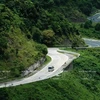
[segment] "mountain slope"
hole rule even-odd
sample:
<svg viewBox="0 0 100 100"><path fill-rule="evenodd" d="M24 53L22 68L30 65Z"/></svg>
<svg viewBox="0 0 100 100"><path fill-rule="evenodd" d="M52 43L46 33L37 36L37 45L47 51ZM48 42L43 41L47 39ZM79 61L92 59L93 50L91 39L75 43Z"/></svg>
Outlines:
<svg viewBox="0 0 100 100"><path fill-rule="evenodd" d="M79 47L79 45L84 45L84 42L81 39L80 34L73 24L70 23L67 18L65 14L67 11L64 13L63 12L62 10L66 10L66 5L63 6L62 2L59 6L55 5L55 2L53 5L52 2L49 0L48 1L44 1L32 0L34 1L28 0L9 0L3 3L15 14L20 17L22 22L19 22L18 25L23 32L24 30L24 32L27 37L27 38L35 40L37 42L47 44L45 45L50 46L65 43L63 42L67 40L70 44L71 45L74 41L76 39L81 40L82 42L77 43ZM50 41L44 42L44 38L43 31L46 30L47 30L46 34L48 34L48 29L54 32L54 35ZM70 35L74 35L72 39ZM48 36L46 36L47 41L48 40ZM48 4L49 1L52 3ZM76 12L78 13L78 9ZM53 32L49 33L49 34L53 34L51 33ZM64 9L61 8L65 7L64 8ZM70 9L70 8L71 7L67 8ZM68 15L70 15L69 13ZM29 35L28 33L29 31ZM66 44L68 44L67 42ZM67 5L67 2L66 3Z"/></svg>
<svg viewBox="0 0 100 100"><path fill-rule="evenodd" d="M48 53L47 52L46 46L45 46L41 44L41 45L37 43L36 43L31 39L29 40L26 36L24 32L20 29L19 25L24 22L22 20L18 15L17 15L13 13L10 9L5 6L6 5L1 4L0 7L0 27L1 25L0 30L0 71L1 71L0 75L1 79L6 76L6 72L9 71L7 72L11 71L10 72L7 76L8 77L16 77L20 76L21 72L28 67L36 62L42 57L46 57L44 56ZM3 72L3 76L2 74Z"/></svg>
<svg viewBox="0 0 100 100"><path fill-rule="evenodd" d="M73 47L84 46L85 44L83 40L80 32L78 28L76 28L72 21L75 22L82 22L86 20L86 16L90 14L93 10L93 6L95 9L99 8L98 3L99 5L99 1L94 2L93 0L86 0L88 1L82 0L78 1L78 0L40 0L1 0L0 3L0 59L1 65L0 69L5 70L9 70L10 67L11 69L16 71L16 73L20 73L20 69L24 69L30 65L35 62L41 57L45 56L47 52L46 47L43 45L36 44L38 43L43 44L49 46L64 45ZM17 71L13 67L16 66Z"/></svg>
<svg viewBox="0 0 100 100"><path fill-rule="evenodd" d="M100 96L99 97L100 91L100 58L99 60L100 54L100 48L93 48L95 49L90 48L85 50L81 50L77 51L82 55L77 59L75 60L73 64L74 68L72 71L66 71L58 76L52 78L47 80L37 82L24 85L16 86L17 87L1 88L0 91L0 99L3 100L39 100L99 100Z"/></svg>

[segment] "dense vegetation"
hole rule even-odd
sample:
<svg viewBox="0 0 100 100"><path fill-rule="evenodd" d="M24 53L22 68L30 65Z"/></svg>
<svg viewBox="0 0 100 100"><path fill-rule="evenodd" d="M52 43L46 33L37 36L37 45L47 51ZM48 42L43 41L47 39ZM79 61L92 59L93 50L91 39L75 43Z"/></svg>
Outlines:
<svg viewBox="0 0 100 100"><path fill-rule="evenodd" d="M9 77L16 77L20 76L21 72L28 67L36 62L42 57L45 57L46 53L47 55L47 50L46 46L41 44L41 45L35 42L31 39L28 39L25 34L25 33L29 34L29 32L27 31L23 31L21 28L22 26L24 30L24 26L20 25L23 24L22 18L17 15L19 14L16 14L3 4L0 4L0 80L5 79L7 75L7 79ZM6 73L9 72L11 73Z"/></svg>
<svg viewBox="0 0 100 100"><path fill-rule="evenodd" d="M0 80L8 78L19 77L22 71L38 60L43 57L47 54L47 49L45 45L50 46L62 45L62 44L74 47L75 46L83 46L85 42L81 39L83 35L87 37L92 37L100 39L100 23L95 23L95 24L90 21L86 21L87 16L89 16L97 10L100 9L100 0L0 0ZM100 73L100 57L99 48L95 49L90 49L79 51L81 55L78 59L74 61L74 70L70 72L66 72L57 77L43 81L15 87L0 89L0 100L53 100L57 99L58 100L99 100L100 88L100 83L99 79Z"/></svg>
<svg viewBox="0 0 100 100"><path fill-rule="evenodd" d="M77 59L75 60L73 64L74 68L71 72L65 72L63 73L59 76L46 80L29 84L25 85L23 85L15 87L6 88L0 89L0 99L3 100L99 100L100 88L100 68L100 48L96 48L92 49L89 49L77 51L82 55Z"/></svg>
<svg viewBox="0 0 100 100"><path fill-rule="evenodd" d="M59 44L63 44L63 43L74 46L79 46L84 45L84 43L81 39L81 36L79 30L75 27L76 26L67 20L75 21L73 20L73 16L75 20L80 19L79 21L84 21L85 19L85 15L81 13L85 12L79 8L81 7L79 6L81 2L78 4L73 1L68 0L66 3L65 0L46 0L48 1L40 0L42 1L34 0L0 0L0 68L1 72L4 71L4 72L9 71L11 72L8 76L18 77L20 75L21 71L32 64L38 60L42 57L46 55L47 51L46 52L46 47L42 45L40 45L37 43L45 44L48 46L53 46ZM72 9L73 5L74 3L74 9L73 7ZM77 13L76 14L76 15L73 14ZM5 77L4 73L3 74Z"/></svg>
<svg viewBox="0 0 100 100"><path fill-rule="evenodd" d="M76 24L77 28L78 28L80 33L81 33L83 37L87 37L91 38L100 39L100 23L93 23L92 21L88 20L83 24L84 23L80 23Z"/></svg>
<svg viewBox="0 0 100 100"><path fill-rule="evenodd" d="M37 42L46 44L48 46L56 45L57 44L61 44L66 41L70 43L73 43L75 39L81 40L82 42L77 43L79 47L79 45L84 45L84 43L81 39L80 34L75 26L68 21L68 18L72 17L71 16L76 18L76 20L79 19L78 16L83 20L85 20L85 18L81 16L85 16L80 12L77 10L79 9L75 7L76 10L77 16L71 15L70 16L70 11L71 13L71 14L75 11L71 8L74 1L73 2L67 1L70 3L68 3L63 0L62 1L56 0L46 0L48 1L42 0L41 1L35 0L2 0L3 5L7 7L13 14L14 17L15 15L16 20L15 22L17 26L18 27L22 30L28 39L32 39ZM45 30L45 34L44 36L44 32ZM49 35L48 37L48 33L49 31ZM66 5L70 4L69 5L69 6ZM78 15L77 15L78 13L80 14ZM65 2L65 6L64 4ZM44 40L45 38L45 42ZM8 25L9 27L9 24Z"/></svg>

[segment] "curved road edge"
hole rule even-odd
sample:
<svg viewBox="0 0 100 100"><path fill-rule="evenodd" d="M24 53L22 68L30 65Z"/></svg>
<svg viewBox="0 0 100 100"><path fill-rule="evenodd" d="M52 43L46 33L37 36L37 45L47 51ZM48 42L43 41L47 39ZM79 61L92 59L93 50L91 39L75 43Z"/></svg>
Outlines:
<svg viewBox="0 0 100 100"><path fill-rule="evenodd" d="M7 87L15 86L23 84L25 84L38 81L44 80L55 76L63 72L63 68L67 67L73 60L80 56L80 54L73 52L66 51L64 50L60 50L57 48L48 48L48 55L52 58L51 62L47 63L49 64L47 65L42 69L35 74L29 77L18 80L16 80L0 84L0 88ZM55 70L52 72L48 72L48 67L51 66L53 65L55 66ZM59 52L63 52L64 53L59 53Z"/></svg>

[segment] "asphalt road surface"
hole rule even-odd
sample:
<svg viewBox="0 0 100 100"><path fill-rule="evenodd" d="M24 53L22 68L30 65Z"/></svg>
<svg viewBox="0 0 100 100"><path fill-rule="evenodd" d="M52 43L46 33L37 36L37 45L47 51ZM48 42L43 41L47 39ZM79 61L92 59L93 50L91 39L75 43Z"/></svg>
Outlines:
<svg viewBox="0 0 100 100"><path fill-rule="evenodd" d="M8 82L1 84L0 83L0 87L6 87L19 85L29 83L38 81L42 80L47 79L56 75L57 75L63 71L63 67L65 66L63 66L65 63L66 61L66 67L68 63L69 64L75 57L76 56L72 56L72 54L67 55L62 53L57 52L58 49L56 48L48 48L48 54L52 59L50 63L42 69L35 74L29 77L18 80L16 80ZM54 66L54 71L50 72L48 72L48 67L50 66Z"/></svg>
<svg viewBox="0 0 100 100"><path fill-rule="evenodd" d="M62 72L63 72L63 68L69 65L73 60L79 56L80 55L76 53L75 55L75 53L66 51L66 52L65 54L57 52L59 50L56 48L48 48L48 54L51 58L52 59L50 63L42 69L35 74L29 77L20 79L21 80L16 80L0 84L0 88L5 87L15 86L23 84L25 84L38 81L50 78L57 75ZM86 43L87 44L91 47L100 47L100 40L88 39L84 38L84 39ZM49 66L54 66L54 71L50 72L48 72L48 67L51 67ZM77 57L75 56L76 54L77 56Z"/></svg>
<svg viewBox="0 0 100 100"><path fill-rule="evenodd" d="M100 40L91 39L83 38L86 44L90 46L88 47L100 47Z"/></svg>
<svg viewBox="0 0 100 100"><path fill-rule="evenodd" d="M100 22L100 13L97 13L94 15L87 18L93 22Z"/></svg>

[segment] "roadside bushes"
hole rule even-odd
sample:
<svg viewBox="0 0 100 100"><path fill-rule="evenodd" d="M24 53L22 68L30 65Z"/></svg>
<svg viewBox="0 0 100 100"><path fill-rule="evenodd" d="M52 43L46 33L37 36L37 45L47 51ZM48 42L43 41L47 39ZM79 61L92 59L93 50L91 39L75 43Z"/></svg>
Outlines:
<svg viewBox="0 0 100 100"><path fill-rule="evenodd" d="M97 23L95 26L95 30L100 31L100 23Z"/></svg>

